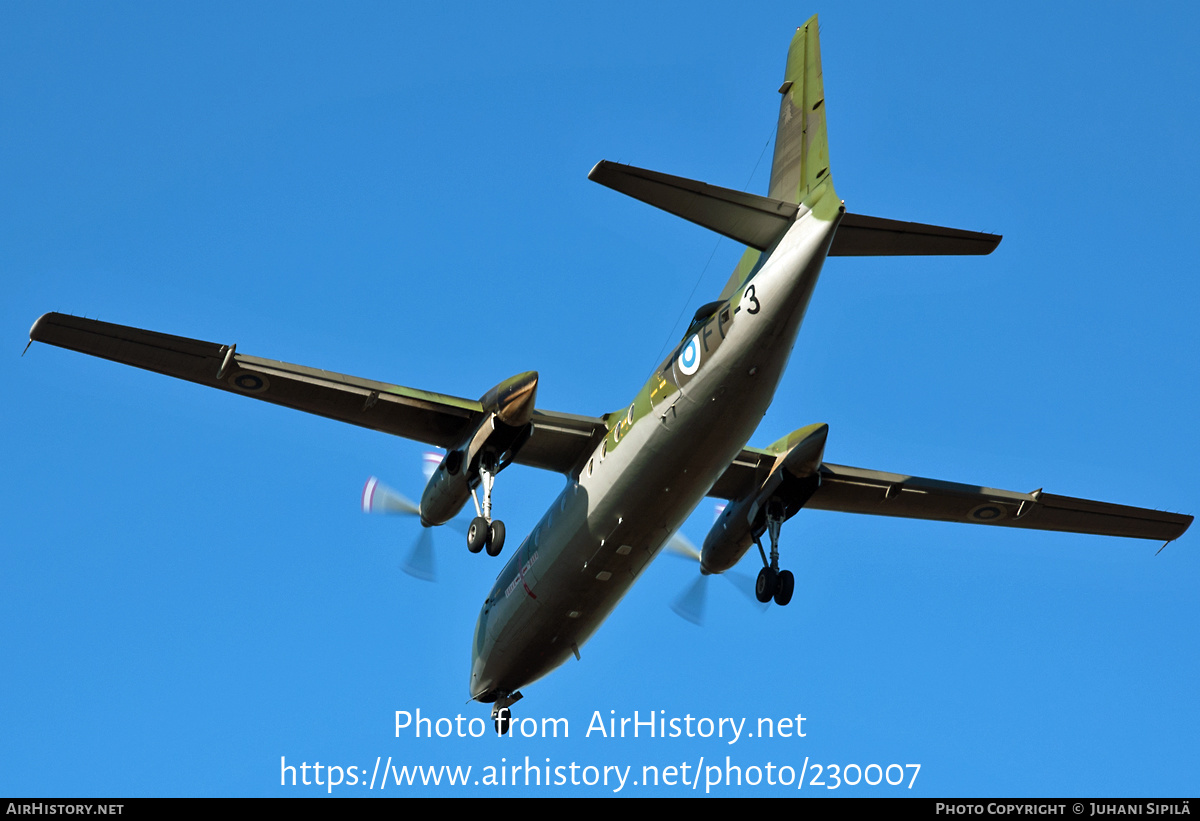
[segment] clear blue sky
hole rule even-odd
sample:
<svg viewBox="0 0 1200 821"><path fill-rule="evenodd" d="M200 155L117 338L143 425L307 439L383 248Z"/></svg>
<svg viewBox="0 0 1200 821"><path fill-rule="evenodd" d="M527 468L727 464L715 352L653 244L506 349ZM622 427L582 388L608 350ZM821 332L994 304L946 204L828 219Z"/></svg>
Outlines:
<svg viewBox="0 0 1200 821"><path fill-rule="evenodd" d="M325 788L280 788L280 761L372 769L376 762L484 766L522 762L632 767L679 764L922 764L914 789L842 788L849 795L1187 795L1198 791L1197 533L1163 550L1145 542L804 511L785 526L783 561L798 577L794 603L760 614L723 579L711 580L705 628L680 621L667 606L695 575L687 562L661 556L575 661L527 689L516 715L569 719L569 740L394 738L393 712L488 717L466 694L472 625L500 561L468 554L458 533L438 532L438 584L421 583L398 570L417 526L358 513L358 491L372 473L416 497L423 446L42 345L18 357L33 319L50 309L236 345L241 352L475 398L509 374L540 370L540 406L590 415L622 407L639 387L681 313L715 297L741 250L732 243L585 180L602 157L764 193L787 44L795 27L820 12L833 179L851 211L1005 234L990 258L834 260L827 264L781 388L752 443L765 444L808 422L831 424L826 458L839 464L1200 513L1197 424L1197 64L1192 7L1065 6L885 5L695 4L430 10L388 5L3 3L0 7L0 328L5 329L0 614L0 795L306 795ZM584 739L592 712L721 718L805 716L805 739ZM513 467L499 481L495 502L516 544L558 492L562 478ZM418 794L608 794L607 787L521 787L413 791ZM706 500L683 529L698 544L712 519ZM695 794L685 787L628 787L625 794ZM378 795L360 784L334 793Z"/></svg>

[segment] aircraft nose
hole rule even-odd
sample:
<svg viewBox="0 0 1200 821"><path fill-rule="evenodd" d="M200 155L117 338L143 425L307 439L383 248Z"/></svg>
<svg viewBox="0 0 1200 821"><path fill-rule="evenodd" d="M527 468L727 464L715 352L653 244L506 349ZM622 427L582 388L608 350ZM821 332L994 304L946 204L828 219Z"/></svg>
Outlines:
<svg viewBox="0 0 1200 821"><path fill-rule="evenodd" d="M499 667L499 659L490 652L486 651L480 654L474 654L469 687L471 698L482 703L492 703L498 695Z"/></svg>
<svg viewBox="0 0 1200 821"><path fill-rule="evenodd" d="M484 671L486 664L486 656L481 656L477 653L473 653L469 685L469 692L472 698L478 700L478 697L488 689L485 683Z"/></svg>
<svg viewBox="0 0 1200 821"><path fill-rule="evenodd" d="M489 662L494 643L487 641L487 610L485 606L481 611L477 621L472 649L472 658L468 692L473 700L492 700L484 697L494 688L494 673Z"/></svg>

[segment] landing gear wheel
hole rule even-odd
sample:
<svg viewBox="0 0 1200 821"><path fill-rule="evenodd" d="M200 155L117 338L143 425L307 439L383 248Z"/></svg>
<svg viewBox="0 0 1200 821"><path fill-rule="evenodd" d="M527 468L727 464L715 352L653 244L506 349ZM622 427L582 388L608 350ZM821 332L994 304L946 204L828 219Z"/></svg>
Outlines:
<svg viewBox="0 0 1200 821"><path fill-rule="evenodd" d="M487 542L490 531L488 523L486 519L482 517L475 517L469 525L467 536L467 542L468 550L472 553L478 553L483 549Z"/></svg>
<svg viewBox="0 0 1200 821"><path fill-rule="evenodd" d="M786 605L791 601L794 590L794 577L791 571L783 570L776 576L776 585L774 593L774 600L777 605L782 606Z"/></svg>
<svg viewBox="0 0 1200 821"><path fill-rule="evenodd" d="M487 554L494 557L499 555L503 548L505 540L505 527L502 521L496 520L490 524L489 538L487 541Z"/></svg>
<svg viewBox="0 0 1200 821"><path fill-rule="evenodd" d="M755 592L757 600L762 603L768 603L775 594L777 584L776 573L771 567L765 567L761 569L756 581L756 588Z"/></svg>
<svg viewBox="0 0 1200 821"><path fill-rule="evenodd" d="M505 707L498 710L494 716L494 727L497 735L502 736L507 734L511 726L511 714L509 708Z"/></svg>

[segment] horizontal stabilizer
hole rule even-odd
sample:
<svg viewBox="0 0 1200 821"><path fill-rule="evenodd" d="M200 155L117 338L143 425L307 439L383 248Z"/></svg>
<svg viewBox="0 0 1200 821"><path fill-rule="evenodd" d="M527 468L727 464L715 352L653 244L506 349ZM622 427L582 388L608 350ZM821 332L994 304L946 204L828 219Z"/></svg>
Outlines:
<svg viewBox="0 0 1200 821"><path fill-rule="evenodd" d="M766 251L788 228L799 209L799 205L710 185L701 182L602 160L588 174L589 179L716 232L745 245Z"/></svg>
<svg viewBox="0 0 1200 821"><path fill-rule="evenodd" d="M968 231L924 224L900 221L847 213L839 225L828 256L891 256L914 255L989 255L1001 241L1002 235Z"/></svg>

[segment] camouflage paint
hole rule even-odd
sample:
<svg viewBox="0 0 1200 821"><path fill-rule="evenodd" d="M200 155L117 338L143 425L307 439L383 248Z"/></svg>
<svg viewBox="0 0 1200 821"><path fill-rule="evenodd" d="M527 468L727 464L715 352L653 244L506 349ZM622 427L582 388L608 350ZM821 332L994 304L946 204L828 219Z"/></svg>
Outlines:
<svg viewBox="0 0 1200 821"><path fill-rule="evenodd" d="M604 416L607 433L573 476L545 517L508 561L482 607L476 627L469 690L472 699L507 706L517 689L547 674L573 656L602 623L664 544L744 446L774 396L842 212L828 170L816 19L812 19L793 38L786 75L793 83L784 97L781 121L809 124L807 130L789 126L779 139L789 144L775 152L785 180L797 175L796 197L802 204L793 223L769 251L747 250L713 311L693 321L674 350L656 369L629 405ZM809 98L822 101L806 118L796 112ZM782 452L796 433L771 446ZM804 80L811 67L818 73Z"/></svg>
<svg viewBox="0 0 1200 821"><path fill-rule="evenodd" d="M815 15L796 31L790 44L781 93L781 101L768 197L799 204L822 220L831 221L837 217L841 205L831 179L820 52L818 19ZM727 299L748 283L770 254L748 248L721 292L721 299Z"/></svg>

